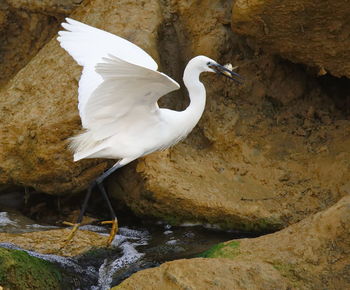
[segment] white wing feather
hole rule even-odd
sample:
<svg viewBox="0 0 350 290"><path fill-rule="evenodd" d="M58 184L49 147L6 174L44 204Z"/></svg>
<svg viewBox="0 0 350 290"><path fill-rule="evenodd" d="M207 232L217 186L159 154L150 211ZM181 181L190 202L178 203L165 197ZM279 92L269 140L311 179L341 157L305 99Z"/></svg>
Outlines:
<svg viewBox="0 0 350 290"><path fill-rule="evenodd" d="M95 72L95 64L102 62L102 58L110 54L114 55L130 63L135 64L153 70L157 70L157 64L152 57L139 47L124 39L115 35L93 27L72 19L66 18L67 23L62 23L62 25L67 31L60 31L58 39L62 48L63 48L76 60L78 64L84 67L81 78L79 82L79 111L83 127L87 128L85 120L86 118L85 106L93 92L103 81L102 77Z"/></svg>
<svg viewBox="0 0 350 290"><path fill-rule="evenodd" d="M95 140L101 140L117 134L122 130L138 126L142 123L153 122L159 122L159 109L157 102L160 97L172 91L180 88L179 84L163 73L140 66L132 64L109 54L108 58L103 58L103 63L96 64L96 72L102 76L103 81L90 97L86 105L86 122L88 129L92 131Z"/></svg>
<svg viewBox="0 0 350 290"><path fill-rule="evenodd" d="M67 31L60 31L58 39L62 46L81 66L92 65L102 61L102 58L107 56L108 54L112 54L128 62L154 70L158 68L157 64L152 57L139 47L132 43L120 37L108 32L96 28L72 19L66 18L67 23L62 23L62 25Z"/></svg>

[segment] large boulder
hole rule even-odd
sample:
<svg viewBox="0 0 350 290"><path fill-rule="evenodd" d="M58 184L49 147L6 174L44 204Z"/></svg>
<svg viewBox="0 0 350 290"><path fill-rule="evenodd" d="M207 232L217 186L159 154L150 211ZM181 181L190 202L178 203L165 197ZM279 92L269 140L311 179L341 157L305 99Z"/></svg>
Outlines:
<svg viewBox="0 0 350 290"><path fill-rule="evenodd" d="M350 24L349 22L350 6L347 0L335 1L299 0L290 0L284 1L238 0L234 2L232 17L232 26L234 31L249 37L253 39L270 52L277 53L295 62L302 63L318 68L320 74L324 74L328 71L333 75L339 77L343 76L350 77L350 54L349 50L350 42Z"/></svg>
<svg viewBox="0 0 350 290"><path fill-rule="evenodd" d="M335 205L279 232L252 239L243 239L231 241L218 245L202 254L206 258L200 258L174 261L163 264L159 267L138 272L113 289L154 289L155 285L160 289L350 289L350 258L348 254L350 250L349 240L350 236L350 196L346 196Z"/></svg>

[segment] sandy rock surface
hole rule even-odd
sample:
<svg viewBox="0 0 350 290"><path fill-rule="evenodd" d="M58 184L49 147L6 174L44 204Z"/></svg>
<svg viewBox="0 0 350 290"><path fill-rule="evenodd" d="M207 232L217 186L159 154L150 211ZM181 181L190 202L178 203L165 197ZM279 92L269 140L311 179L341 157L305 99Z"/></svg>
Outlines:
<svg viewBox="0 0 350 290"><path fill-rule="evenodd" d="M227 259L209 259L197 258L189 260L178 260L163 264L159 267L138 272L119 285L113 288L113 290L122 289L142 289L146 290L157 289L167 289L171 290L176 289L218 289L226 290L239 289L289 289L290 283L272 266L265 263L254 262L246 263L237 262Z"/></svg>
<svg viewBox="0 0 350 290"><path fill-rule="evenodd" d="M151 289L155 286L166 289L318 289L349 289L350 285L350 260L349 256L350 246L348 242L350 237L350 196L346 196L335 205L279 232L253 239L247 239L235 240L221 244L203 254L211 259L199 259L179 260L166 263L159 267L141 271L133 275L114 289Z"/></svg>
<svg viewBox="0 0 350 290"><path fill-rule="evenodd" d="M339 1L319 1L315 0L309 1L302 0L272 1L248 0L236 0L234 4L232 16L232 24L233 30L239 33L252 38L265 48L266 51L277 53L295 62L303 63L318 69L320 74L324 74L328 72L337 77L345 76L350 77L350 53L348 48L350 44L350 24L348 20L350 12L349 2L345 0Z"/></svg>
<svg viewBox="0 0 350 290"><path fill-rule="evenodd" d="M349 240L350 236L350 196L348 195L339 201L337 204L279 232L261 237L256 239L249 239L237 240L239 246L232 252L238 261L251 261L252 259L262 261L271 264L283 274L290 282L294 282L294 287L299 286L305 287L311 289L319 289L323 287L330 289L348 289L350 286L350 258L349 254L350 248ZM218 251L219 252L230 255L230 241L227 246Z"/></svg>
<svg viewBox="0 0 350 290"><path fill-rule="evenodd" d="M78 255L86 252L94 247L105 247L107 242L108 236L104 236L97 233L85 230L78 230L72 240L64 247L62 247L64 238L68 236L70 232L70 229L60 229L14 234L0 233L0 243L12 243L24 249L33 251L44 254L54 254L69 257Z"/></svg>

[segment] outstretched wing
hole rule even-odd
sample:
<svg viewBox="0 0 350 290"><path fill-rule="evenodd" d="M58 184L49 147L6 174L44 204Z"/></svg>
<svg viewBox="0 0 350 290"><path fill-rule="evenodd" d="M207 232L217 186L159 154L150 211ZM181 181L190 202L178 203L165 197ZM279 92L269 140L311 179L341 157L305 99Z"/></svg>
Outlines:
<svg viewBox="0 0 350 290"><path fill-rule="evenodd" d="M138 46L120 37L110 33L69 18L66 18L67 23L62 23L62 25L67 31L59 31L59 37L57 38L63 48L76 60L79 65L84 66L94 65L94 66L109 54L115 55L119 58L131 63L148 68L153 70L157 70L158 66L151 56Z"/></svg>
<svg viewBox="0 0 350 290"><path fill-rule="evenodd" d="M104 80L92 94L87 103L85 109L85 120L86 126L93 134L94 140L102 140L116 134L122 130L127 130L133 126L147 123L151 124L158 121L159 115L159 109L156 101L162 96L172 91L180 88L179 84L163 73L130 63L109 54L107 58L103 58L103 62L96 65L96 71Z"/></svg>
<svg viewBox="0 0 350 290"><path fill-rule="evenodd" d="M67 23L62 23L62 25L67 31L60 31L58 39L62 48L64 48L74 59L79 65L83 66L83 70L78 89L79 97L79 103L78 107L83 127L87 128L85 107L94 90L101 84L103 80L101 76L95 72L95 68L96 64L102 62L102 58L111 54L130 63L153 70L157 70L157 63L144 50L130 42L120 37L69 18L66 18Z"/></svg>

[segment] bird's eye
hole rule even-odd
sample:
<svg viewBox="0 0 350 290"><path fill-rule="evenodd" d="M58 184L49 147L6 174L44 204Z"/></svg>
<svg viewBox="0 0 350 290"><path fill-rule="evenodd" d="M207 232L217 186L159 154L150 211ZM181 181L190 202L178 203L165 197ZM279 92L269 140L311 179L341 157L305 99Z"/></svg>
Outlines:
<svg viewBox="0 0 350 290"><path fill-rule="evenodd" d="M207 62L207 65L210 66L211 64L211 62Z"/></svg>

